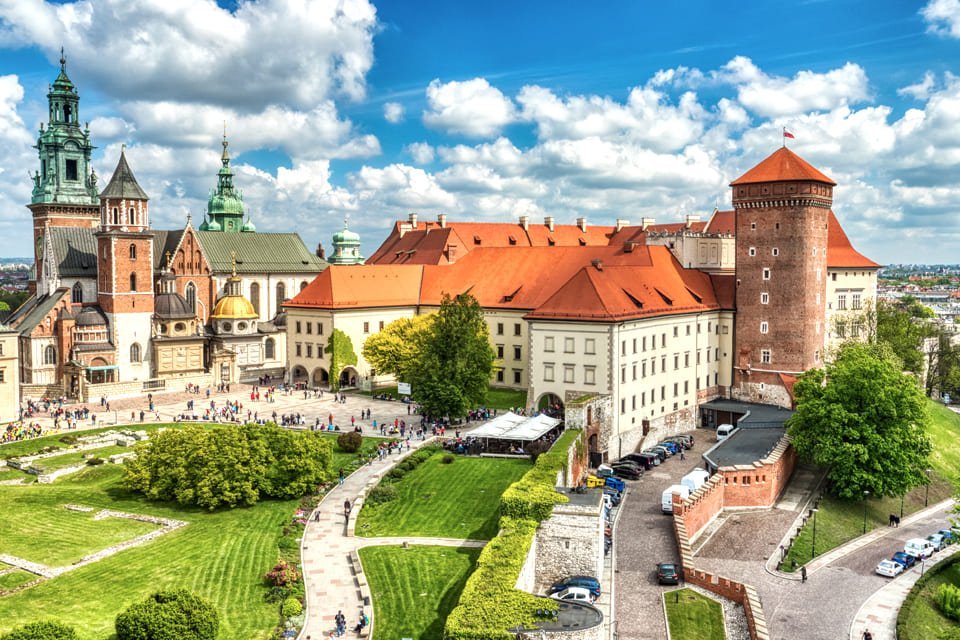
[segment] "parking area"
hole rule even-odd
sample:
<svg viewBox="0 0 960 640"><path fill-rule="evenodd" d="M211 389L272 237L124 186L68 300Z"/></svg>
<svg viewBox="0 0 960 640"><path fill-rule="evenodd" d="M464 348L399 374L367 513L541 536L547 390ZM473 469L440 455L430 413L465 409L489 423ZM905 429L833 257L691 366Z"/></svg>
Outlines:
<svg viewBox="0 0 960 640"><path fill-rule="evenodd" d="M716 442L713 431L700 429L688 433L696 439L693 449L686 451L684 461L677 455L670 457L635 481L627 481L629 496L624 502L614 534L617 566L615 570L617 634L620 639L662 639L667 637L661 601L661 592L677 587L657 585L656 565L661 562L680 562L673 533L671 517L661 511L660 503L662 492L693 469L704 465L700 455Z"/></svg>

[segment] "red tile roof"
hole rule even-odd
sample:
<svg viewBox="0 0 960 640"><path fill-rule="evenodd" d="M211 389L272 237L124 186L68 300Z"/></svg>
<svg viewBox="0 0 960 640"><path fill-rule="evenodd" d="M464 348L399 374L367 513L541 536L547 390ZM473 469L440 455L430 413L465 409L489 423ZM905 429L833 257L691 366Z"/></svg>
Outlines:
<svg viewBox="0 0 960 640"><path fill-rule="evenodd" d="M827 266L834 268L866 268L873 269L881 266L856 251L849 240L834 213L830 210L828 220Z"/></svg>
<svg viewBox="0 0 960 640"><path fill-rule="evenodd" d="M729 210L725 211L715 210L707 224L705 231L712 234L725 234L734 235L736 230L735 227L736 219L734 210Z"/></svg>
<svg viewBox="0 0 960 640"><path fill-rule="evenodd" d="M786 147L782 147L776 151L740 177L731 183L731 186L743 184L782 181L815 181L822 182L832 185L836 183Z"/></svg>
<svg viewBox="0 0 960 640"><path fill-rule="evenodd" d="M284 304L285 307L318 308L329 308L333 309L375 307L416 306L419 302L423 268L419 265L331 265L293 298Z"/></svg>

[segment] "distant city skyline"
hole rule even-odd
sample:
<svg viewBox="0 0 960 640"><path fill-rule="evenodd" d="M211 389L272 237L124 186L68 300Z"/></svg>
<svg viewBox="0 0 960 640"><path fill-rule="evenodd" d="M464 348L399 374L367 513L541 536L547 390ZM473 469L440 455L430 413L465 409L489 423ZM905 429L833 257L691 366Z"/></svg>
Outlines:
<svg viewBox="0 0 960 640"><path fill-rule="evenodd" d="M122 145L149 196L154 228L180 228L189 212L199 225L218 167L224 121L245 206L260 231L297 230L312 250L320 240L327 249L347 214L367 256L385 239L393 222L414 210L425 220L444 212L452 220L511 221L522 215L570 223L582 215L595 224L652 217L663 223L729 206L729 182L781 144L785 128L795 136L788 146L838 182L833 207L857 249L880 263L949 263L960 237L960 1L950 0L861 4L853 1L670 5L494 2L477 5L438 2L261 0L253 2L86 0L72 3L14 0L0 7L0 256L30 253L29 173L40 167L33 145L46 118L46 93L64 46L68 73L80 89L80 119L90 122L101 189L115 165Z"/></svg>

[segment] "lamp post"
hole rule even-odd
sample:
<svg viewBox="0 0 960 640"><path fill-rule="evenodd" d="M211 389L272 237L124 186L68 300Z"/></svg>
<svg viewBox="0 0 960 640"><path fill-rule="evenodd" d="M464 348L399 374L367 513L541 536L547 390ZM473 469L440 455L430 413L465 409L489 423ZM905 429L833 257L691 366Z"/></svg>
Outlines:
<svg viewBox="0 0 960 640"><path fill-rule="evenodd" d="M811 510L813 518L812 548L811 555L811 559L815 558L816 554L816 515L818 511L818 508L812 508Z"/></svg>
<svg viewBox="0 0 960 640"><path fill-rule="evenodd" d="M863 534L867 533L866 532L867 514L867 500L870 493L868 490L864 490L863 495L864 493L864 500L863 523Z"/></svg>
<svg viewBox="0 0 960 640"><path fill-rule="evenodd" d="M905 494L902 494L901 497L900 517L901 519L903 518L904 508L904 502Z"/></svg>

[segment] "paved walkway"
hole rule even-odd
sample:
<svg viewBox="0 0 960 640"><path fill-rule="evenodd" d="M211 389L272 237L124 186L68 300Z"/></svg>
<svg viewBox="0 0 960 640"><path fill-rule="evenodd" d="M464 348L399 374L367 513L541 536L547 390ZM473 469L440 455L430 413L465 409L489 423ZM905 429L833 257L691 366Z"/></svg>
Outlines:
<svg viewBox="0 0 960 640"><path fill-rule="evenodd" d="M347 537L347 521L344 514L344 501L349 499L352 505L364 489L373 484L409 453L405 452L401 455L392 455L362 467L346 478L344 484L333 489L325 496L307 525L301 545L301 552L306 594L306 622L298 638L314 640L326 639L335 627L334 617L339 610L347 617L348 628L352 628L363 610L371 620L371 625L375 624L372 602L365 609L359 586L354 573L351 553L366 546L412 544L481 548L487 541L440 538L405 537ZM411 441L411 452L434 439L423 441Z"/></svg>

